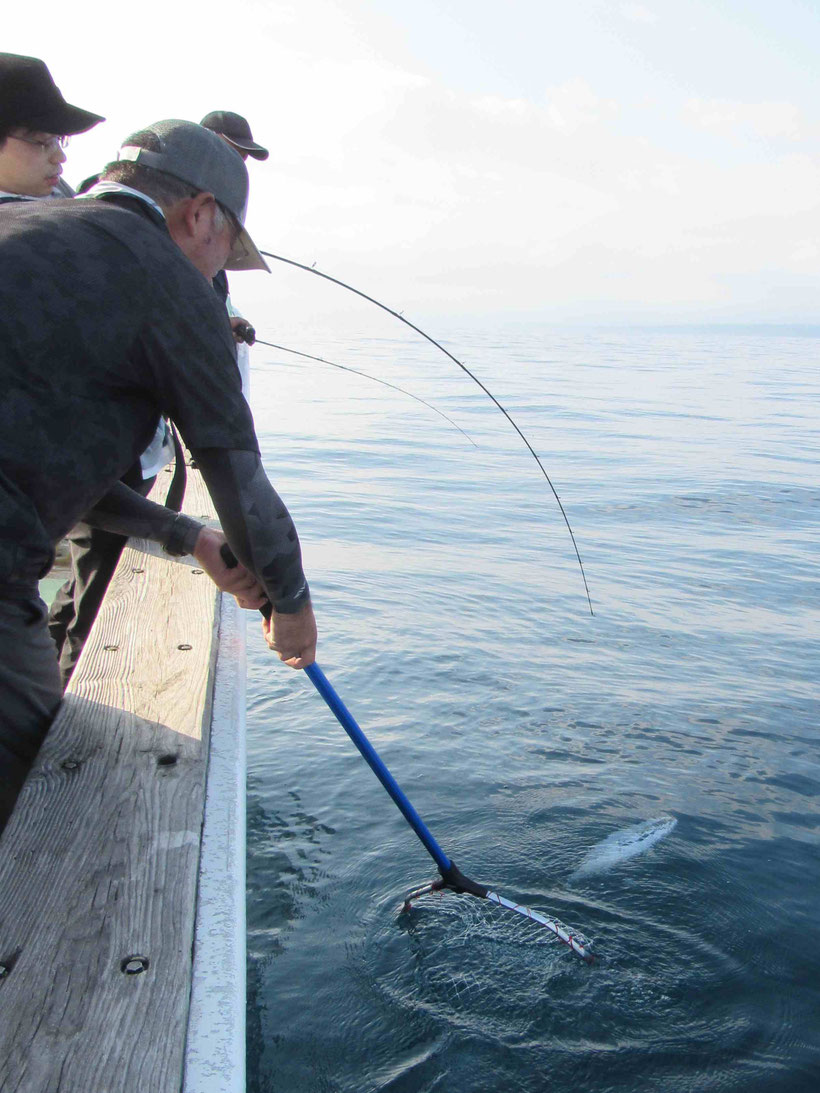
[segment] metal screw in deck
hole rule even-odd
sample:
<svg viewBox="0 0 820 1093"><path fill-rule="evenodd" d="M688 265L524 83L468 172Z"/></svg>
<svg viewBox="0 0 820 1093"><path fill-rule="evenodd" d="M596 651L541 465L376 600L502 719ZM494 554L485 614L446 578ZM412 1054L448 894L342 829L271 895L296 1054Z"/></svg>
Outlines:
<svg viewBox="0 0 820 1093"><path fill-rule="evenodd" d="M125 975L136 975L146 971L149 965L149 959L146 957L135 955L126 958L121 962L120 969Z"/></svg>

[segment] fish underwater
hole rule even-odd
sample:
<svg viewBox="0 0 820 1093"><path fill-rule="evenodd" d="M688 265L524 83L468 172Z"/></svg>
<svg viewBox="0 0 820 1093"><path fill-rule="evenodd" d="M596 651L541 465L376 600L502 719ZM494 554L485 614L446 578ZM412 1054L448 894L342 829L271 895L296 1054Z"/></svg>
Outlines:
<svg viewBox="0 0 820 1093"><path fill-rule="evenodd" d="M669 834L677 824L677 820L669 816L661 816L615 832L593 847L586 855L578 868L573 874L573 878L580 878L604 872L627 860L644 853Z"/></svg>

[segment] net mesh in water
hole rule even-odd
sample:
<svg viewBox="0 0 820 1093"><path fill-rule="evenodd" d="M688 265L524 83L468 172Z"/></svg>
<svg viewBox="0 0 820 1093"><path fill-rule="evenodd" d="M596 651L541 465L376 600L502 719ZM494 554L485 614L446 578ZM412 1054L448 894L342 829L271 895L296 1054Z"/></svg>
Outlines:
<svg viewBox="0 0 820 1093"><path fill-rule="evenodd" d="M409 940L415 960L405 960L388 975L375 974L382 990L395 1002L415 1009L422 1008L459 1025L499 1020L501 1027L494 1031L504 1036L520 1022L530 1020L533 1011L550 993L550 984L577 976L582 966L568 956L565 945L552 933L539 924L480 899L445 891L425 896L407 913L400 913L396 922Z"/></svg>
<svg viewBox="0 0 820 1093"><path fill-rule="evenodd" d="M572 929L555 917L546 915L534 908L513 901L466 878L455 866L451 865L450 873L445 874L440 878L418 887L409 893L405 900L403 908L405 912L409 911L413 902L423 896L450 890L457 893L468 892L480 898L485 899L510 913L520 923L526 923L536 930L543 932L566 945L588 963L592 963L594 959L589 941L579 932Z"/></svg>

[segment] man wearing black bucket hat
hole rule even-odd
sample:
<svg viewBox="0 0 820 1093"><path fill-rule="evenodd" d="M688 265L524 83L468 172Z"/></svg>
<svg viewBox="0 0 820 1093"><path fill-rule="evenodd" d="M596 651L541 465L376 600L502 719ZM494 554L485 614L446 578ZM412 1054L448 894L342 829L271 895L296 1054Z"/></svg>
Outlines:
<svg viewBox="0 0 820 1093"><path fill-rule="evenodd" d="M0 52L0 200L43 197L59 191L62 165L66 158L63 148L66 137L84 132L104 120L101 116L67 103L56 86L45 63L36 58Z"/></svg>
<svg viewBox="0 0 820 1093"><path fill-rule="evenodd" d="M209 281L220 268L262 268L264 263L243 225L249 182L244 164L215 134L190 122L165 120L129 137L95 189L71 202L21 203L9 207L0 222L0 383L5 397L0 401L0 828L4 823L61 699L60 678L36 583L50 566L55 543L81 519L115 533L151 538L173 554L192 553L222 589L241 595L249 608L269 599L274 612L265 632L269 645L294 669L309 665L315 656L316 628L297 535L289 514L264 474L250 412L241 391L228 318ZM191 519L147 501L118 481L147 445L162 414L174 419L201 469L231 547L243 565L230 570L220 555L223 536Z"/></svg>

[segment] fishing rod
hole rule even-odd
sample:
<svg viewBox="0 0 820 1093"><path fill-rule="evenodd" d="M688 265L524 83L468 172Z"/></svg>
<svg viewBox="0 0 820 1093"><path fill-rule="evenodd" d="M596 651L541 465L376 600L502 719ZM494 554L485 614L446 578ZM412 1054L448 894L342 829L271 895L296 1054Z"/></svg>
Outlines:
<svg viewBox="0 0 820 1093"><path fill-rule="evenodd" d="M368 379L397 391L411 398L432 410L444 419L470 441L474 446L478 447L475 441L454 421L447 415L430 403L416 395L396 385L364 372L326 359L269 342L255 336L254 340L248 344L260 344L281 351L321 363L359 376Z"/></svg>
<svg viewBox="0 0 820 1093"><path fill-rule="evenodd" d="M260 251L262 255L314 274L355 294L378 307L394 317L424 338L442 352L476 383L503 414L515 430L537 463L555 498L569 533L580 569L590 613L594 615L589 589L583 564L574 534L563 505L554 485L534 448L507 410L477 376L471 370L435 339L409 320L402 314L360 290L316 268L270 252Z"/></svg>
<svg viewBox="0 0 820 1093"><path fill-rule="evenodd" d="M425 894L446 889L483 898L546 928L586 962L592 964L594 956L585 940L556 919L513 901L466 877L444 852L369 741L317 663L315 662L304 669L319 693L351 739L438 867L440 877L410 892L405 899L403 910L409 910L411 901Z"/></svg>

